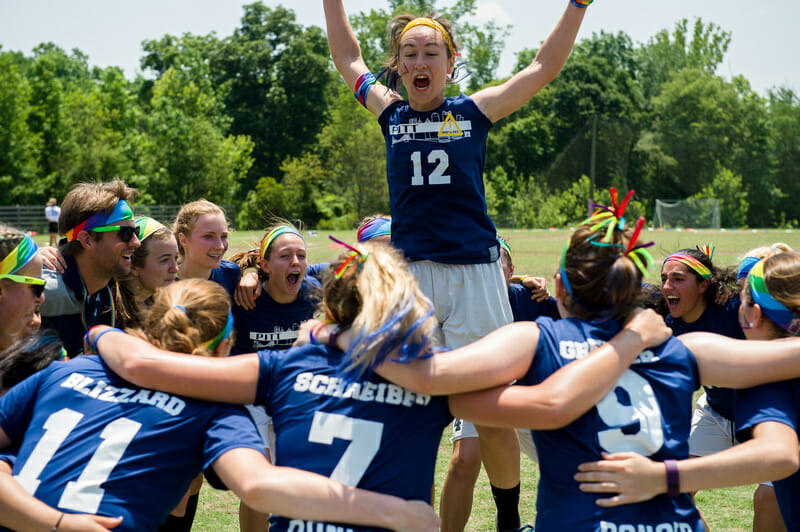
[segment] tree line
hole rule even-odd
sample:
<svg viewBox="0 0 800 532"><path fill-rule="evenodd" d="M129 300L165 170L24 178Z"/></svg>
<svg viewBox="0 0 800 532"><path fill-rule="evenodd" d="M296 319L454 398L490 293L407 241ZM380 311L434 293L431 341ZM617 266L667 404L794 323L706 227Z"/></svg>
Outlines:
<svg viewBox="0 0 800 532"><path fill-rule="evenodd" d="M237 206L239 228L259 228L270 215L301 219L310 227L346 228L365 215L388 211L384 142L376 119L356 102L331 65L324 29L299 25L291 8L246 4L240 24L230 36L182 34L142 42L141 74L127 80L120 68L91 66L81 50L66 51L49 42L37 46L30 56L0 48L0 204L43 204L50 195L62 198L75 182L121 178L142 192L140 204L177 204L203 197L220 204ZM800 212L800 102L794 89L775 87L762 97L741 77L726 80L715 74L731 43L731 34L712 22L683 20L638 44L625 33L597 33L577 43L562 73L522 109L494 125L489 135L485 182L489 212L508 225L535 227L561 226L584 218L590 189L591 145L595 144L594 190L616 187L637 190L636 210L650 217L656 199L719 198L723 226L798 226ZM503 82L495 76L508 28L492 23L474 26L465 20L476 11L476 0L458 0L451 8L438 10L456 23L467 63L460 68L470 75L448 89L448 96ZM397 11L427 12L436 7L432 0L389 0L388 7L361 13L351 21L373 73L382 69L387 22ZM515 72L530 63L537 50L518 51Z"/></svg>

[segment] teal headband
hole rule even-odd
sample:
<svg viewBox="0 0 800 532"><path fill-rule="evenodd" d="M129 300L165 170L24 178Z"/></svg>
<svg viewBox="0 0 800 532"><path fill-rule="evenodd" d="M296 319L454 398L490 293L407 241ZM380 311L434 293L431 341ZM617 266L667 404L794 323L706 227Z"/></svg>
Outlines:
<svg viewBox="0 0 800 532"><path fill-rule="evenodd" d="M759 305L766 316L782 329L793 335L797 336L800 332L800 318L796 317L787 307L775 299L769 292L766 286L763 269L765 260L761 260L752 267L748 276L749 285L751 294L755 303Z"/></svg>

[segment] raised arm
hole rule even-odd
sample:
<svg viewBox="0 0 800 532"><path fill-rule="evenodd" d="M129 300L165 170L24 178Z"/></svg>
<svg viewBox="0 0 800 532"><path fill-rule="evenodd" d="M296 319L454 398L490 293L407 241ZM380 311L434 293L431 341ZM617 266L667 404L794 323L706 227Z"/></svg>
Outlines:
<svg viewBox="0 0 800 532"><path fill-rule="evenodd" d="M195 356L162 350L145 341L116 330L111 330L98 338L97 349L106 364L119 376L139 386L203 400L242 404L252 404L255 399L259 372L259 360L256 354L220 358ZM90 333L90 341L94 342L97 335L110 328L96 326Z"/></svg>
<svg viewBox="0 0 800 532"><path fill-rule="evenodd" d="M800 377L800 338L789 338L769 341L737 340L711 333L698 333L683 334L678 338L696 357L701 382L706 385L721 386L732 388L747 388L766 383Z"/></svg>
<svg viewBox="0 0 800 532"><path fill-rule="evenodd" d="M779 422L765 422L756 426L753 431L753 439L720 452L702 457L677 461L680 492L693 492L703 489L719 488L781 479L794 473L798 468L798 438L793 428ZM615 494L611 497L596 500L599 506L608 507L643 501L667 491L666 469L663 462L656 462L636 453L617 453L604 456L605 460L581 464L575 478L583 492Z"/></svg>
<svg viewBox="0 0 800 532"><path fill-rule="evenodd" d="M0 472L0 525L13 530L36 531L48 532L55 529L61 532L105 532L118 526L123 520L119 517L115 518L81 514L68 514L53 508L33 497L7 473Z"/></svg>
<svg viewBox="0 0 800 532"><path fill-rule="evenodd" d="M608 342L592 351L589 356L564 366L540 384L529 386L508 386L465 394L454 395L449 398L450 410L454 416L468 420L480 425L548 430L562 427L572 422L602 399L608 393L637 356L645 349L663 343L671 334L671 330L665 325L661 316L649 309L638 313L623 330Z"/></svg>
<svg viewBox="0 0 800 532"><path fill-rule="evenodd" d="M400 498L371 492L346 486L321 475L291 468L274 466L256 451L249 449L237 449L226 452L212 465L222 481L248 506L259 511L297 518L325 522L339 522L407 531L419 531L438 532L439 520L430 506L422 501L406 501Z"/></svg>
<svg viewBox="0 0 800 532"><path fill-rule="evenodd" d="M579 29L585 15L586 8L579 8L569 2L567 8L554 29L542 45L532 63L503 84L481 90L471 96L483 113L494 123L517 110L557 76L565 63L571 51Z"/></svg>
<svg viewBox="0 0 800 532"><path fill-rule="evenodd" d="M352 91L361 75L370 72L363 59L358 41L350 25L341 0L323 0L329 47L334 64L345 82ZM400 98L396 92L390 90L377 82L367 94L366 107L376 116L380 116L381 112L392 102Z"/></svg>
<svg viewBox="0 0 800 532"><path fill-rule="evenodd" d="M539 337L539 327L533 322L518 322L504 326L472 344L408 364L386 362L376 371L383 377L411 390L431 395L448 395L484 389L509 383L524 376L527 372L535 355ZM663 343L672 332L653 310L644 310L636 314L613 340L592 352L604 355L598 358L594 354L561 369L548 379L545 393L557 396L563 394L568 400L585 401L598 395L597 400L603 397L636 356L645 348ZM614 372L608 379L607 385L595 389L599 375L606 375L606 371ZM562 400L552 397L548 402ZM582 409L588 409L595 401Z"/></svg>

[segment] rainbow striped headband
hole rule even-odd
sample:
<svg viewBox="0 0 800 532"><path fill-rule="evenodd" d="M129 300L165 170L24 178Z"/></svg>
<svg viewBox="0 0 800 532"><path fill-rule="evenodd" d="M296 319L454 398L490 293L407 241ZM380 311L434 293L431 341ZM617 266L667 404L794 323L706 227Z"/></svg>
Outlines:
<svg viewBox="0 0 800 532"><path fill-rule="evenodd" d="M286 234L294 234L304 240L302 236L298 230L288 225L281 225L269 232L262 240L260 250L260 257L265 258L266 253L273 241L279 236Z"/></svg>
<svg viewBox="0 0 800 532"><path fill-rule="evenodd" d="M87 219L65 233L66 238L68 242L72 242L78 239L78 234L82 231L87 231L100 227L108 226L120 221L134 219L133 211L125 200L120 199L111 212L107 215L103 210L92 215Z"/></svg>
<svg viewBox="0 0 800 532"><path fill-rule="evenodd" d="M22 241L5 257L0 262L0 275L12 274L22 268L32 260L38 251L38 247L34 240L29 236L25 235Z"/></svg>
<svg viewBox="0 0 800 532"><path fill-rule="evenodd" d="M741 279L746 278L751 270L755 264L762 260L761 258L750 256L746 256L741 262L737 272L737 281Z"/></svg>
<svg viewBox="0 0 800 532"><path fill-rule="evenodd" d="M391 235L391 220L383 217L376 217L365 224L357 231L357 239L360 244L379 236L386 236Z"/></svg>
<svg viewBox="0 0 800 532"><path fill-rule="evenodd" d="M663 264L672 261L680 262L688 267L699 275L702 279L708 279L712 276L712 272L704 265L694 257L688 254L676 253L666 258Z"/></svg>
<svg viewBox="0 0 800 532"><path fill-rule="evenodd" d="M513 256L512 251L509 245L506 241L499 237L497 237L497 240L501 248L507 252L509 257L509 262L513 264Z"/></svg>
<svg viewBox="0 0 800 532"><path fill-rule="evenodd" d="M407 24L401 32L399 38L402 39L406 32L415 27L420 26L426 26L435 30L441 34L449 50L451 55L455 55L455 47L449 34L441 23L429 17L420 17L412 20Z"/></svg>
<svg viewBox="0 0 800 532"><path fill-rule="evenodd" d="M165 226L153 218L145 217L136 218L135 224L137 229L138 238L141 242L159 229L164 228Z"/></svg>
<svg viewBox="0 0 800 532"><path fill-rule="evenodd" d="M761 260L753 266L749 273L748 278L751 294L755 303L759 304L765 315L782 329L795 336L800 335L800 318L794 316L788 308L774 298L768 291L764 278L764 260Z"/></svg>
<svg viewBox="0 0 800 532"><path fill-rule="evenodd" d="M226 325L220 333L210 340L199 345L204 348L209 352L213 352L223 341L230 337L233 328L234 320L232 312L229 311Z"/></svg>

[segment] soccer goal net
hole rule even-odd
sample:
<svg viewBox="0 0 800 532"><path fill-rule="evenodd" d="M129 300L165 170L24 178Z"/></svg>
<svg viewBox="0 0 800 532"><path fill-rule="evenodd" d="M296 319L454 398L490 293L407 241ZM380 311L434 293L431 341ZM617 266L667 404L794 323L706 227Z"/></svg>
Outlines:
<svg viewBox="0 0 800 532"><path fill-rule="evenodd" d="M719 200L713 199L706 199L690 198L682 200L656 200L655 213L655 225L660 228L705 228L720 229L720 209Z"/></svg>

